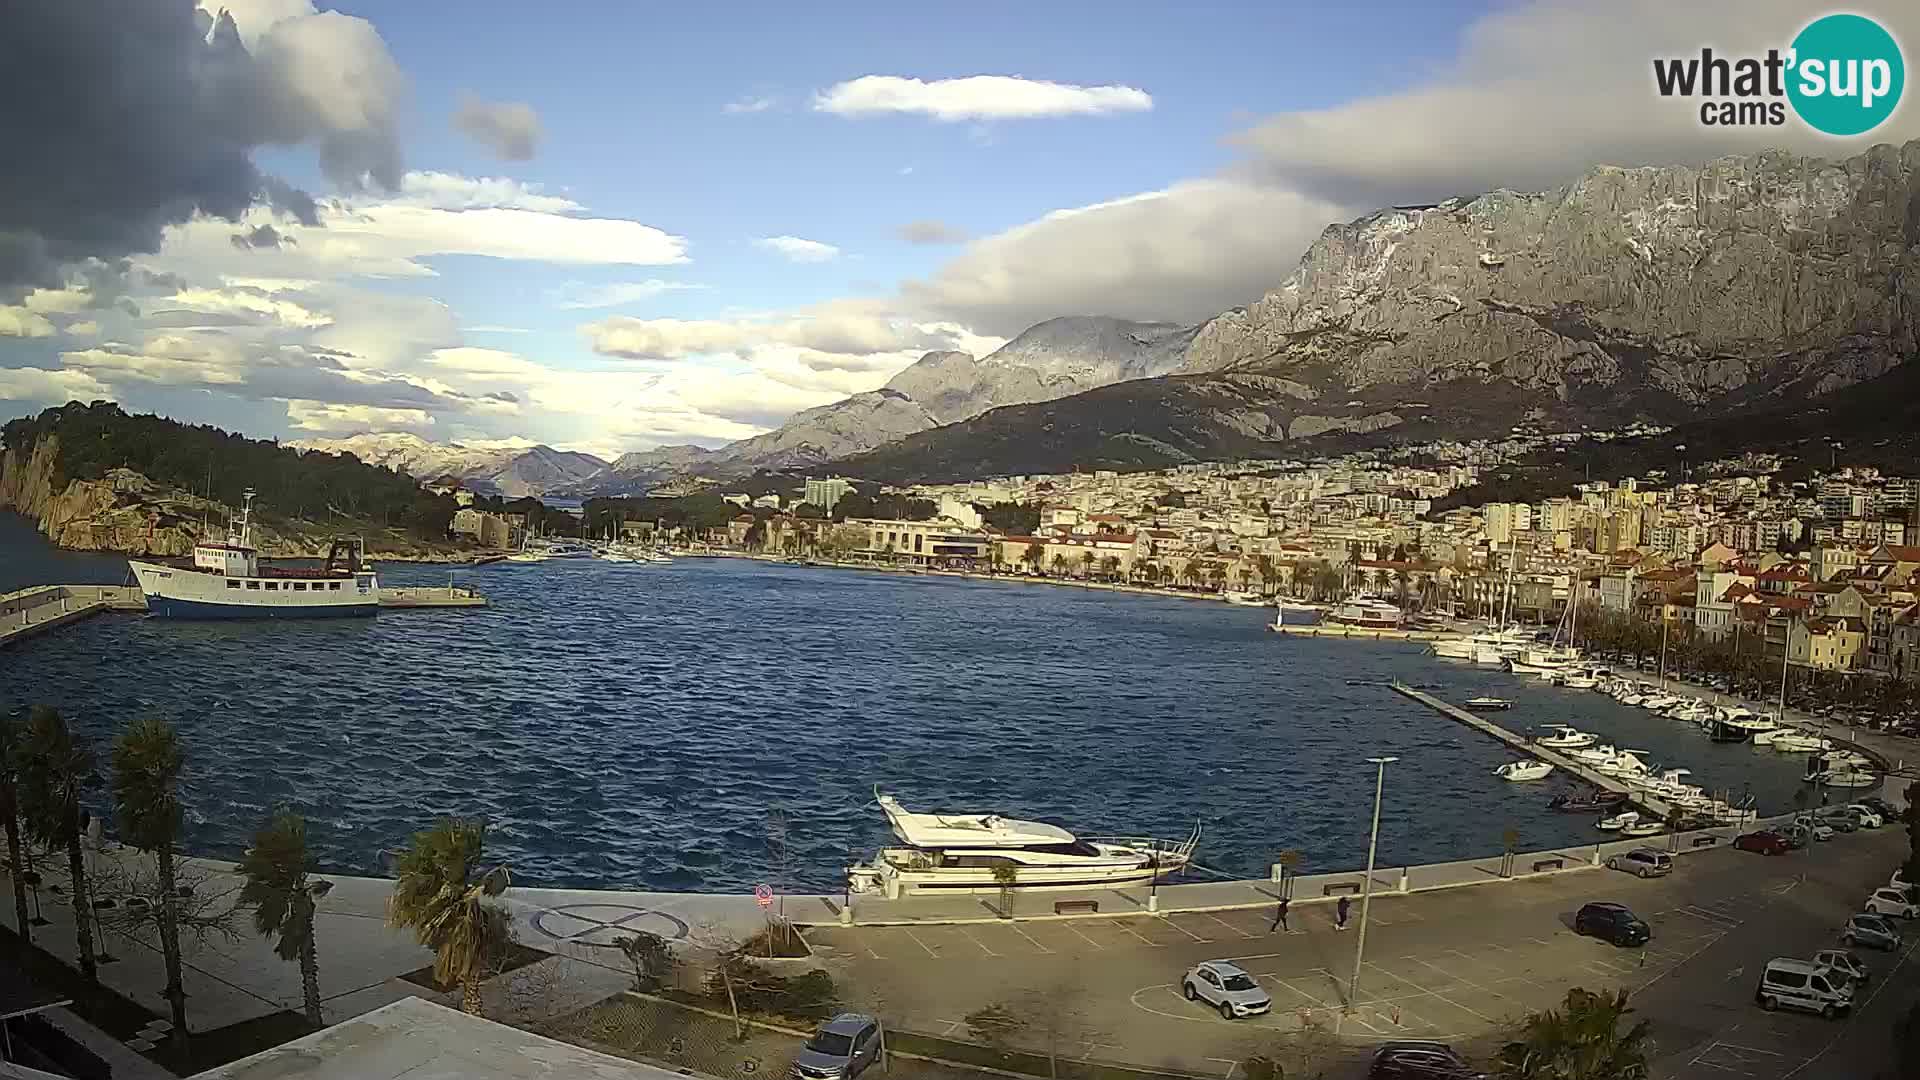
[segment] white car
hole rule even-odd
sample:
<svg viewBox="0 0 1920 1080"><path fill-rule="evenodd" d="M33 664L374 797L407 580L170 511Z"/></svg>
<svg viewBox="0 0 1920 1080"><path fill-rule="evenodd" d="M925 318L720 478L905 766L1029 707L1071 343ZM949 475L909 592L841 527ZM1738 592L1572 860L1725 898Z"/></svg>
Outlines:
<svg viewBox="0 0 1920 1080"><path fill-rule="evenodd" d="M1889 887L1883 887L1874 891L1862 907L1865 911L1880 915L1889 915L1909 919L1920 917L1920 904L1915 903L1911 891Z"/></svg>
<svg viewBox="0 0 1920 1080"><path fill-rule="evenodd" d="M1827 841L1833 838L1835 831L1832 826L1807 815L1796 819L1793 826L1806 829L1815 841Z"/></svg>
<svg viewBox="0 0 1920 1080"><path fill-rule="evenodd" d="M1845 949L1828 949L1817 951L1812 958L1812 962L1839 972L1845 975L1858 986L1863 986L1871 979L1871 972L1857 954Z"/></svg>
<svg viewBox="0 0 1920 1080"><path fill-rule="evenodd" d="M1876 829L1882 827L1885 823L1884 816L1869 806L1858 803L1847 804L1846 809L1853 810L1860 819L1862 825L1869 829Z"/></svg>
<svg viewBox="0 0 1920 1080"><path fill-rule="evenodd" d="M1204 961L1189 970L1183 979L1183 995L1190 1001L1202 1001L1218 1009L1223 1018L1230 1020L1268 1013L1271 1008L1271 998L1246 971L1227 961Z"/></svg>

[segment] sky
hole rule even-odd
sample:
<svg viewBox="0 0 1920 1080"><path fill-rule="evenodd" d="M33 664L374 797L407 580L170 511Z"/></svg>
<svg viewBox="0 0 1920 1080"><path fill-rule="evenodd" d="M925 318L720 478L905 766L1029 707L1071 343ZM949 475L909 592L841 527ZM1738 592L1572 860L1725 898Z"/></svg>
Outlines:
<svg viewBox="0 0 1920 1080"><path fill-rule="evenodd" d="M1799 126L1715 130L1652 90L1652 57L1784 46L1817 9L1781 0L1743 2L1219 4L707 5L559 2L535 9L487 0L204 0L30 0L1 14L0 90L11 103L0 137L18 159L0 178L0 414L93 398L285 440L397 431L473 445L547 444L604 456L688 441L713 446L770 429L797 411L876 387L929 349L985 354L1040 319L1085 314L1195 323L1279 287L1321 230L1384 205L1563 185L1595 165L1690 164L1772 146L1835 158L1920 135L1920 111L1908 104L1868 137L1835 140ZM1903 40L1920 40L1920 17L1902 7L1863 5Z"/></svg>

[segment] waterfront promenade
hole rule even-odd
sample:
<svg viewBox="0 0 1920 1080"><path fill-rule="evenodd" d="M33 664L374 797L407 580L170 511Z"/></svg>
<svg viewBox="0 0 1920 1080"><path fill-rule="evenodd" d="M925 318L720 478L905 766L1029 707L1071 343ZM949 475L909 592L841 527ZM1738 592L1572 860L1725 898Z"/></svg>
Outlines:
<svg viewBox="0 0 1920 1080"><path fill-rule="evenodd" d="M97 585L42 585L0 594L0 648L26 638L106 612L140 612L146 609L145 599L137 587Z"/></svg>

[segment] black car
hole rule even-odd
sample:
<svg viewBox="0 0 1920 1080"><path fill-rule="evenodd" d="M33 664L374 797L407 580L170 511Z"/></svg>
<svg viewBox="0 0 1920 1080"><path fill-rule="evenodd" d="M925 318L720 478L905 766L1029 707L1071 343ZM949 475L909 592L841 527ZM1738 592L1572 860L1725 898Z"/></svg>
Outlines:
<svg viewBox="0 0 1920 1080"><path fill-rule="evenodd" d="M1574 927L1576 933L1593 936L1619 947L1630 947L1647 944L1651 935L1648 925L1622 904L1609 902L1593 902L1585 905L1575 914Z"/></svg>
<svg viewBox="0 0 1920 1080"><path fill-rule="evenodd" d="M1484 1080L1485 1074L1472 1068L1446 1044L1432 1041L1401 1040L1384 1043L1375 1051L1367 1076L1368 1080Z"/></svg>

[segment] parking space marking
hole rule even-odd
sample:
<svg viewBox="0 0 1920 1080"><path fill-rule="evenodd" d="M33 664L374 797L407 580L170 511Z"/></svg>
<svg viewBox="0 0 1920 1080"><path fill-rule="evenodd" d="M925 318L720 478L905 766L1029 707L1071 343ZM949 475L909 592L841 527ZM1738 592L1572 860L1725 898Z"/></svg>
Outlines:
<svg viewBox="0 0 1920 1080"><path fill-rule="evenodd" d="M1151 947L1163 947L1161 943L1155 942L1136 931L1128 925L1126 920L1114 920L1114 925Z"/></svg>
<svg viewBox="0 0 1920 1080"><path fill-rule="evenodd" d="M1289 980L1275 976L1267 976L1319 1008L1330 1009L1336 1008L1315 995L1304 990Z"/></svg>
<svg viewBox="0 0 1920 1080"><path fill-rule="evenodd" d="M1052 954L1054 951L1041 943L1023 930L1015 923L1010 922L1009 927L1024 938L1043 954Z"/></svg>
<svg viewBox="0 0 1920 1080"><path fill-rule="evenodd" d="M1212 939L1201 937L1181 925L1170 916L1161 920L1164 925L1170 926L1197 942L1210 943Z"/></svg>
<svg viewBox="0 0 1920 1080"><path fill-rule="evenodd" d="M1715 1040L1690 1062L1691 1065L1708 1067L1748 1076L1762 1075L1754 1069L1760 1067L1772 1072L1777 1066L1776 1061L1765 1059L1784 1059L1786 1055L1773 1051L1724 1042ZM1708 1060L1717 1057L1722 1060Z"/></svg>
<svg viewBox="0 0 1920 1080"><path fill-rule="evenodd" d="M1514 1000L1499 992L1454 975L1444 969L1414 956L1406 956L1402 958L1431 969L1449 980L1456 980L1466 987L1486 993L1506 1001ZM1446 1003L1462 1010L1489 1024L1497 1022L1493 1018L1459 1001L1429 988L1428 993ZM1448 989L1454 988L1449 984Z"/></svg>
<svg viewBox="0 0 1920 1080"><path fill-rule="evenodd" d="M1002 955L992 949L983 941L972 933L964 926L956 927L962 934L962 935L982 949L985 954L992 956L998 956Z"/></svg>
<svg viewBox="0 0 1920 1080"><path fill-rule="evenodd" d="M1248 932L1226 921L1211 913L1205 912L1195 912L1198 914L1238 934L1244 938L1251 939L1259 936Z"/></svg>
<svg viewBox="0 0 1920 1080"><path fill-rule="evenodd" d="M1102 945L1071 922L1066 922L1061 924L1063 925L1096 949L1105 949Z"/></svg>
<svg viewBox="0 0 1920 1080"><path fill-rule="evenodd" d="M912 929L905 927L899 927L903 932L920 946L931 958L938 958L940 954L919 937L913 933Z"/></svg>

